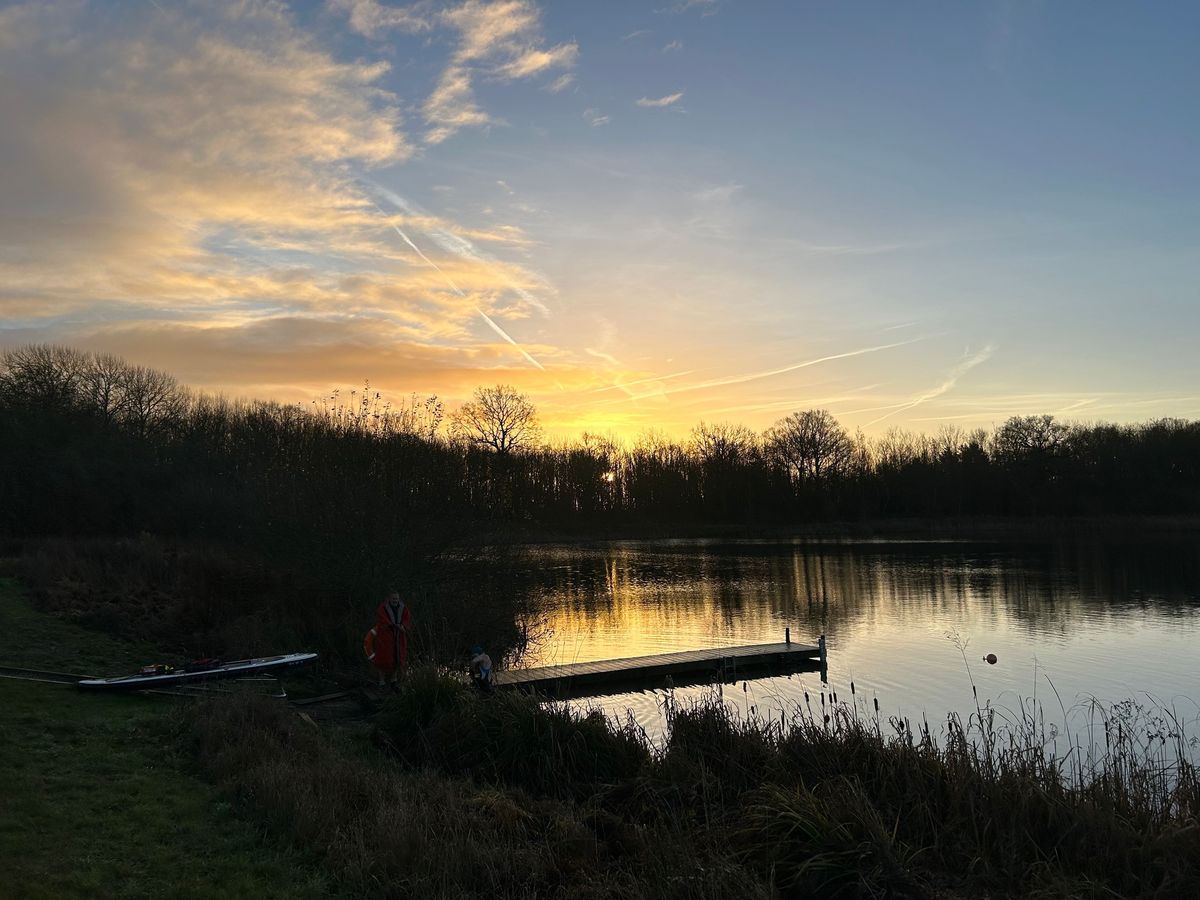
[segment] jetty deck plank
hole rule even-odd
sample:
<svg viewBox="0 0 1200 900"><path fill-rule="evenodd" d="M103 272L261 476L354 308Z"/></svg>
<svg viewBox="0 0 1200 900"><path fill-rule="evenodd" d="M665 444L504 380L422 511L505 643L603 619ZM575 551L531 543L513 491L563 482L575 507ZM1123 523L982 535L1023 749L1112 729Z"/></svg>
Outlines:
<svg viewBox="0 0 1200 900"><path fill-rule="evenodd" d="M719 647L635 657L591 661L496 672L492 678L497 687L533 688L568 684L593 686L606 682L618 683L625 680L710 671L714 673L733 674L739 670L771 665L800 664L820 659L820 648L816 645L780 642L771 644Z"/></svg>

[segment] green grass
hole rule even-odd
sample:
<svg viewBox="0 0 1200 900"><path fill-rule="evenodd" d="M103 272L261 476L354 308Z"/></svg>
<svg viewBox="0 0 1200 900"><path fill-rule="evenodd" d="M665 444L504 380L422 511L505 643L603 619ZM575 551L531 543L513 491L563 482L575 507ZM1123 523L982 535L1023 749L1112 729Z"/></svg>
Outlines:
<svg viewBox="0 0 1200 900"><path fill-rule="evenodd" d="M177 751L178 725L172 702L164 698L87 695L65 686L0 679L0 865L4 898L125 897L326 897L332 894L325 876L313 864L241 819L216 788L189 772L189 759ZM12 581L0 580L0 664L57 671L111 673L155 657L138 648L32 610Z"/></svg>

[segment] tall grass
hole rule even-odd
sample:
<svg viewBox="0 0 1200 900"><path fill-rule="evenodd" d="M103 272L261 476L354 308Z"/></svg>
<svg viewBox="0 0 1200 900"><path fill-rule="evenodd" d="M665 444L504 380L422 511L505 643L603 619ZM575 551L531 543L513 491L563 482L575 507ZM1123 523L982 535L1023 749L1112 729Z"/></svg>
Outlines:
<svg viewBox="0 0 1200 900"><path fill-rule="evenodd" d="M202 759L255 805L289 810L275 821L341 860L346 831L335 810L305 811L328 824L315 832L290 824L293 803L335 804L323 772L341 767L401 788L373 796L444 805L422 825L424 846L444 855L462 853L467 871L487 871L487 891L496 896L747 896L820 897L943 896L1200 897L1200 782L1190 762L1147 750L1163 741L1145 730L1159 721L1154 711L1107 707L1108 745L1089 756L1055 750L1053 736L1032 720L1020 727L1002 727L994 716L952 717L936 739L928 725L881 719L844 702L774 721L733 714L717 700L670 707L668 738L655 745L636 726L520 695L480 695L450 677L416 671L378 719L375 739L385 758L339 754L336 742L304 728L281 712L261 706L209 707L199 722ZM353 824L351 845L372 858L395 813L381 808L379 825ZM541 873L532 882L512 869L479 860L502 842ZM496 825L486 834L465 832L445 810L482 810ZM364 789L341 783L335 792L362 798ZM274 764L289 767L285 775L271 775Z"/></svg>

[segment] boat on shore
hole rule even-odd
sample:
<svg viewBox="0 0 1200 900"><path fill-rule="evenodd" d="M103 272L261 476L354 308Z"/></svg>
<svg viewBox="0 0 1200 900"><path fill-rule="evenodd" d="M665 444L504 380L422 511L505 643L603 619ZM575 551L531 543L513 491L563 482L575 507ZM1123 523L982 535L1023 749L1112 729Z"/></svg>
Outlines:
<svg viewBox="0 0 1200 900"><path fill-rule="evenodd" d="M268 657L225 662L214 660L207 660L180 667L165 665L148 666L134 674L111 678L83 679L76 683L80 689L94 691L131 691L153 689L205 681L267 674L307 664L317 659L317 653L301 652Z"/></svg>

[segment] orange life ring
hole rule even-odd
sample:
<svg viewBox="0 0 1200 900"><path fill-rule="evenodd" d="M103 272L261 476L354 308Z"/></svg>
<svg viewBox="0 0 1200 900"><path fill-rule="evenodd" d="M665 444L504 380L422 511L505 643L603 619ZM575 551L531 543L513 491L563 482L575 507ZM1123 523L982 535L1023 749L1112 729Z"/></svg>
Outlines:
<svg viewBox="0 0 1200 900"><path fill-rule="evenodd" d="M375 649L375 641L377 634L377 627L372 627L365 635L363 643L363 650L368 660L374 660L376 654Z"/></svg>

